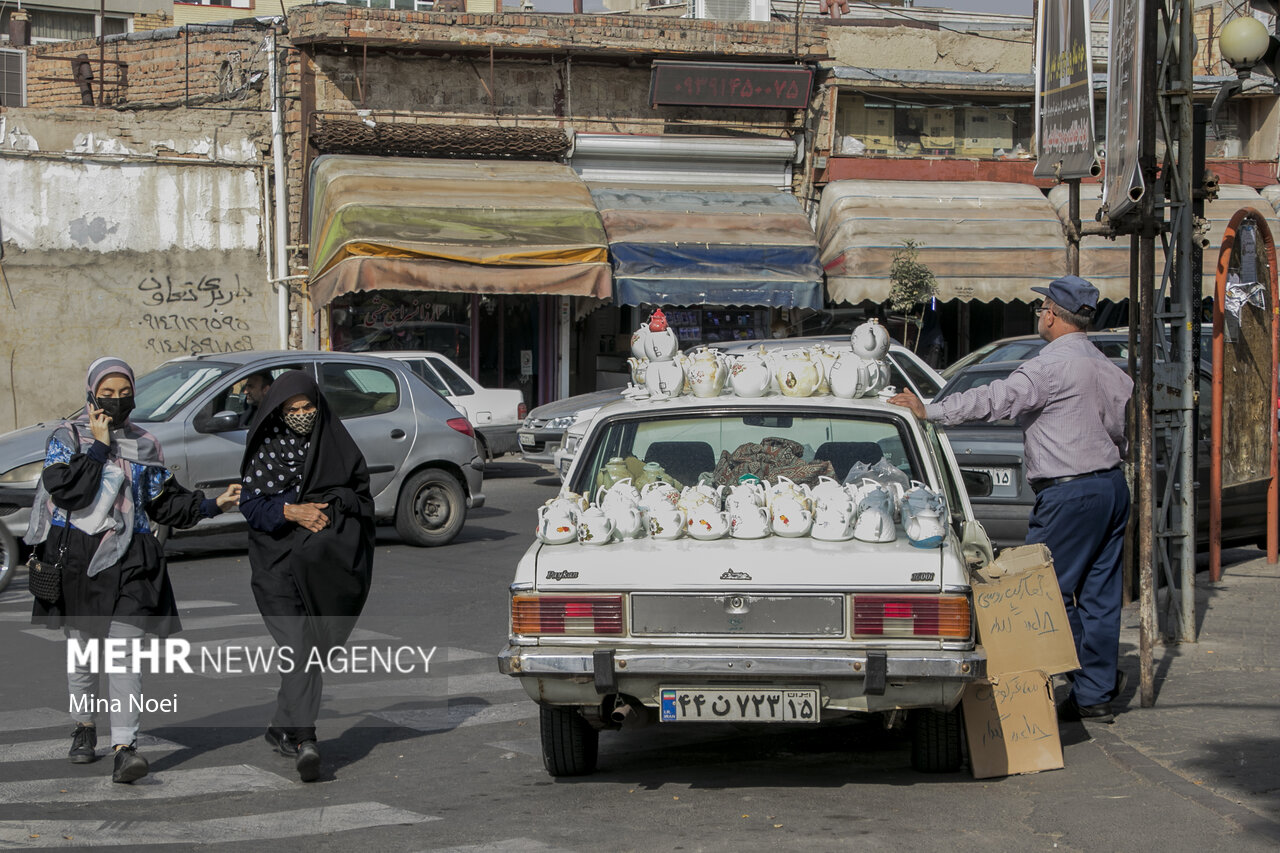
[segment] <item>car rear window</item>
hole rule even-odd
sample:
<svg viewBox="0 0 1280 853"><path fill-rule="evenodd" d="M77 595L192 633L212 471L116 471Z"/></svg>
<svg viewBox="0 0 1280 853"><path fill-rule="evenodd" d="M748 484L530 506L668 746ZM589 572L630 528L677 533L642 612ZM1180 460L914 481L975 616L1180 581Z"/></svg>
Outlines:
<svg viewBox="0 0 1280 853"><path fill-rule="evenodd" d="M815 486L820 476L833 476L842 482L856 462L873 465L883 460L905 472L912 479L922 479L918 459L906 449L912 446L896 419L829 415L822 412L775 412L721 414L614 420L593 440L571 486L580 493L595 489L598 476L612 458L621 457L635 478L640 476L646 463L658 463L663 472L683 486L705 479L719 486L737 483L742 473L750 472L770 481L780 474Z"/></svg>
<svg viewBox="0 0 1280 853"><path fill-rule="evenodd" d="M430 363L439 373L451 392L456 396L466 396L472 394L473 390L458 373L456 368L451 364L440 358L429 358Z"/></svg>

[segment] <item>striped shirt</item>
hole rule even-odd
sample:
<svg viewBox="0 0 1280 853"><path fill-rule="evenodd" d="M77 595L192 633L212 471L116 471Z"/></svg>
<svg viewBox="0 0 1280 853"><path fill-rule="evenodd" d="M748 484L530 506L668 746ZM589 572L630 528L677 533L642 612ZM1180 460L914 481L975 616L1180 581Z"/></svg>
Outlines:
<svg viewBox="0 0 1280 853"><path fill-rule="evenodd" d="M1045 345L1038 355L1022 364L1006 379L946 397L942 401L925 406L928 419L948 427L976 420L1015 419L1024 430L1025 475L1029 479L1055 478L1109 469L1119 464L1126 454L1125 407L1132 394L1133 383L1129 376L1105 357L1083 333L1069 333Z"/></svg>

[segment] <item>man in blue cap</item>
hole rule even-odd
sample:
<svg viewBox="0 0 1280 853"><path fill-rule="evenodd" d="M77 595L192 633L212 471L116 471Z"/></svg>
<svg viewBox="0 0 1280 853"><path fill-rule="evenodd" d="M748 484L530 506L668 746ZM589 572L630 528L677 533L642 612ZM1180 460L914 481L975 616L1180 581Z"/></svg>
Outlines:
<svg viewBox="0 0 1280 853"><path fill-rule="evenodd" d="M1133 381L1101 353L1085 336L1097 307L1098 290L1086 280L1070 274L1033 290L1046 298L1035 310L1038 333L1048 344L1004 380L997 380L926 406L910 392L895 395L889 402L907 407L920 418L950 426L976 420L1016 419L1025 431L1025 473L1037 497L1028 526L1027 543L1043 543L1050 548L1073 633L1081 668L1075 673L1071 695L1059 709L1059 718L1111 723L1114 718L1111 703L1122 686L1117 666L1122 598L1121 559L1124 533L1130 510L1130 495L1121 467L1126 451L1125 408L1132 394Z"/></svg>

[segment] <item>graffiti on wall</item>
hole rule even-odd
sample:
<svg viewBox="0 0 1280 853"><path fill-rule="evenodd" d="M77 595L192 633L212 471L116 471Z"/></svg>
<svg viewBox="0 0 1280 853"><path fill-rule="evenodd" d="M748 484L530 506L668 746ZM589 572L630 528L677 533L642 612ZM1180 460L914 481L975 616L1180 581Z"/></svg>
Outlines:
<svg viewBox="0 0 1280 853"><path fill-rule="evenodd" d="M134 323L144 331L146 348L164 357L247 351L255 348L253 324L249 320L254 289L242 283L239 274L229 277L205 274L196 279L152 274L142 279L136 286L140 302L145 308ZM234 313L238 306L242 313Z"/></svg>

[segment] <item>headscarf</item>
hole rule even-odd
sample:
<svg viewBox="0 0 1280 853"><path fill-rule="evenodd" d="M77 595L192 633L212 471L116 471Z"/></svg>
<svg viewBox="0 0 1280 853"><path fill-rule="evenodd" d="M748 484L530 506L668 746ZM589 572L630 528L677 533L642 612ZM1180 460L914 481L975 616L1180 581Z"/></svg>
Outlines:
<svg viewBox="0 0 1280 853"><path fill-rule="evenodd" d="M164 465L161 447L155 437L126 419L124 423L110 428L107 464L117 466L124 476L111 510L113 527L104 533L87 569L88 576L92 577L119 561L125 553L132 539L137 508L133 498L134 464L157 467ZM90 426L90 413L95 403L87 402L83 413L73 420L63 422L50 437L50 446L56 438L75 453L86 453L96 441ZM31 546L46 540L56 508L41 478L34 500L32 514L24 541ZM113 356L96 359L88 368L85 390L92 401L98 387L107 376L116 374L124 376L129 382L131 390L136 390L135 374L126 362ZM59 437L59 431L63 431L66 439ZM46 466L50 464L47 451Z"/></svg>
<svg viewBox="0 0 1280 853"><path fill-rule="evenodd" d="M288 570L296 584L318 647L325 651L346 642L367 598L371 577L375 533L373 504L365 459L340 419L333 414L311 373L293 369L280 375L271 386L248 433L241 469L242 483L248 496L296 493L298 503L325 503L329 524L317 533L293 524L273 533L250 532L250 558L254 571ZM282 407L286 401L301 393L316 403L317 416L309 436L302 438L284 425Z"/></svg>

